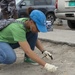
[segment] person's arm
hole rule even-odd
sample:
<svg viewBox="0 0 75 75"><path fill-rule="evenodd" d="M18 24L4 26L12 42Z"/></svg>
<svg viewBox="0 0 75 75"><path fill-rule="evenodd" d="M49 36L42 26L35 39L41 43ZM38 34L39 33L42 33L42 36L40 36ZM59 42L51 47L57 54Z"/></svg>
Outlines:
<svg viewBox="0 0 75 75"><path fill-rule="evenodd" d="M42 53L44 50L44 48L42 44L38 38L36 42L36 46Z"/></svg>
<svg viewBox="0 0 75 75"><path fill-rule="evenodd" d="M35 61L41 65L47 70L51 72L55 72L57 69L57 67L53 65L47 63L39 57L36 53L32 51L27 41L23 41L25 42L19 42L20 45L23 50L31 59Z"/></svg>
<svg viewBox="0 0 75 75"><path fill-rule="evenodd" d="M38 38L36 42L36 46L42 53L43 55L44 53L44 57L50 58L53 59L52 55L49 51L45 50L40 40Z"/></svg>
<svg viewBox="0 0 75 75"><path fill-rule="evenodd" d="M19 42L19 43L21 47L28 56L33 60L39 63L40 65L45 66L46 62L44 61L40 58L39 57L37 54L32 51L28 43L29 42L24 41L26 42Z"/></svg>

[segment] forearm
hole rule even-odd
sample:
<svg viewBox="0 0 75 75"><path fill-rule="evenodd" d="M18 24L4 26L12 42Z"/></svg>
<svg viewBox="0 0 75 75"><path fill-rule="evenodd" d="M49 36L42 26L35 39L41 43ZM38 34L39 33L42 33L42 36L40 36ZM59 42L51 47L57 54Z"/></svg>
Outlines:
<svg viewBox="0 0 75 75"><path fill-rule="evenodd" d="M42 53L44 50L44 48L40 40L37 39L36 46Z"/></svg>
<svg viewBox="0 0 75 75"><path fill-rule="evenodd" d="M44 49L43 45L42 45L40 40L37 40L36 45L36 47L43 53L41 54L45 54L46 57L49 58L53 59L52 54Z"/></svg>
<svg viewBox="0 0 75 75"><path fill-rule="evenodd" d="M30 51L26 53L30 58L40 64L40 65L45 66L46 62L44 61L40 58L39 57L36 53L33 52L35 51L30 50Z"/></svg>
<svg viewBox="0 0 75 75"><path fill-rule="evenodd" d="M30 58L38 63L43 66L47 63L41 59L36 53L31 50L29 44L24 42L19 42L19 43L21 47L24 51Z"/></svg>

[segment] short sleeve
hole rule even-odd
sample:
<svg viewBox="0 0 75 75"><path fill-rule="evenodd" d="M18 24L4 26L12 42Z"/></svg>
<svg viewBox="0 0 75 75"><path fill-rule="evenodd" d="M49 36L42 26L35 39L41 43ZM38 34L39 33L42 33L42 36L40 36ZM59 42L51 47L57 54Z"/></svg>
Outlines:
<svg viewBox="0 0 75 75"><path fill-rule="evenodd" d="M15 25L11 27L11 32L14 39L14 41L25 41L26 39L26 32L23 27L22 25Z"/></svg>

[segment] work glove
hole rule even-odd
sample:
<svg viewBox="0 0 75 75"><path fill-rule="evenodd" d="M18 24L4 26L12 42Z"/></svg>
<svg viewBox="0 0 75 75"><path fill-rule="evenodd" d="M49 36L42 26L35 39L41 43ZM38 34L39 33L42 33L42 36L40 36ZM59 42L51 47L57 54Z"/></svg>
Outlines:
<svg viewBox="0 0 75 75"><path fill-rule="evenodd" d="M52 72L58 71L57 70L58 67L54 66L56 65L53 65L46 63L44 67L47 71Z"/></svg>
<svg viewBox="0 0 75 75"><path fill-rule="evenodd" d="M44 54L44 57L42 58L47 57L48 59L52 58L50 59L53 60L52 54L49 52L45 50L41 52L43 53L41 54Z"/></svg>

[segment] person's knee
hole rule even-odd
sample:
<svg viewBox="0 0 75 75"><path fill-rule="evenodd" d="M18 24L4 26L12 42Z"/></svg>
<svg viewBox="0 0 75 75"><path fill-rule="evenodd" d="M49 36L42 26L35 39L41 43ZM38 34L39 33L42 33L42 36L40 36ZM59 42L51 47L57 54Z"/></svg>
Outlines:
<svg viewBox="0 0 75 75"><path fill-rule="evenodd" d="M14 55L10 55L12 56L7 56L5 61L2 63L7 64L13 64L16 60L16 56Z"/></svg>
<svg viewBox="0 0 75 75"><path fill-rule="evenodd" d="M38 37L38 33L33 33L30 31L29 33L28 31L26 35L27 39L33 38L37 38Z"/></svg>
<svg viewBox="0 0 75 75"><path fill-rule="evenodd" d="M35 33L32 35L37 38L39 36L37 35L39 34Z"/></svg>
<svg viewBox="0 0 75 75"><path fill-rule="evenodd" d="M8 64L12 64L12 63L16 62L16 56L12 56L8 59L8 61L9 59Z"/></svg>
<svg viewBox="0 0 75 75"><path fill-rule="evenodd" d="M0 63L7 64L11 64L15 62L16 60L16 56L10 56L8 57L7 55L3 57Z"/></svg>

